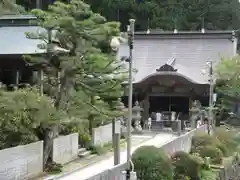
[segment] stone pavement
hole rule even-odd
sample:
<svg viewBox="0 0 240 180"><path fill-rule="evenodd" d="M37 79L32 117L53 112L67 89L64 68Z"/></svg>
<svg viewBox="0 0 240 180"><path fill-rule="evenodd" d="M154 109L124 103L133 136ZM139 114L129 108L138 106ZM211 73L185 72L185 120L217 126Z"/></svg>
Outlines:
<svg viewBox="0 0 240 180"><path fill-rule="evenodd" d="M77 171L80 171L85 168L90 167L96 163L111 158L113 158L113 152L109 152L105 154L99 156L94 154L89 156L89 157L82 159L77 159L65 165L64 165L62 173L55 175L46 175L45 177L37 178L37 180L50 180L62 177ZM144 134L140 135L132 135L132 147L135 147L145 142L150 139L154 138L158 133L157 132L153 132L145 131ZM121 152L122 152L127 149L126 142L125 144L121 144Z"/></svg>
<svg viewBox="0 0 240 180"><path fill-rule="evenodd" d="M91 163L91 164L86 166L83 168L76 168L76 170L71 172L64 173L57 177L51 179L70 180L74 180L72 179L80 180L84 180L104 171L114 166L113 163L113 153L109 154L95 161L95 163ZM159 147L177 137L176 135L169 133L161 133L159 134L155 133L147 132L143 134L145 135L133 135L132 138L132 153L138 148L142 146L149 145L153 145ZM120 154L120 158L121 164L126 162L126 148L123 148Z"/></svg>

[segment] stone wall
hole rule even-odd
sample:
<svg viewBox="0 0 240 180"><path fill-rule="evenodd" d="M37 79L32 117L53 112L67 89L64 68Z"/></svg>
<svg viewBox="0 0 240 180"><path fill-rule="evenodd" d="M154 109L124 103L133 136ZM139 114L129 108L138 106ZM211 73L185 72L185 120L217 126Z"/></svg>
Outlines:
<svg viewBox="0 0 240 180"><path fill-rule="evenodd" d="M78 133L74 133L69 135L63 136L61 136L55 139L54 138L53 147L53 161L57 163L64 164L69 162L77 158L78 156Z"/></svg>
<svg viewBox="0 0 240 180"><path fill-rule="evenodd" d="M40 174L43 170L43 143L44 142L40 141L39 142L33 143L27 145L19 146L2 150L0 152L0 179L3 180L24 180L29 179Z"/></svg>
<svg viewBox="0 0 240 180"><path fill-rule="evenodd" d="M112 141L112 123L109 123L109 124L102 126L101 126L97 128L93 128L92 137L92 141L93 145L103 145ZM121 126L120 121L116 121L115 124L115 130L119 132L120 132L120 130Z"/></svg>

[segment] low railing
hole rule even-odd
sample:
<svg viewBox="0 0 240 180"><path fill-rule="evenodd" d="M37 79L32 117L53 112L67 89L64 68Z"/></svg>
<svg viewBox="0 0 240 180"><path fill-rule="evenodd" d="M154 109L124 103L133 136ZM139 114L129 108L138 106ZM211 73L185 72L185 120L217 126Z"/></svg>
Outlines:
<svg viewBox="0 0 240 180"><path fill-rule="evenodd" d="M152 120L151 123L151 131L169 131L169 130L173 132L178 132L180 127L181 131L185 131L188 126L187 126L189 121L183 120L173 120L175 121L167 120L159 120L161 121Z"/></svg>
<svg viewBox="0 0 240 180"><path fill-rule="evenodd" d="M174 154L175 152L180 151L189 152L191 148L192 138L194 135L195 134L199 132L206 132L207 134L207 129L206 125L204 125L199 128L193 130L176 138L160 147L164 149L164 151L170 155ZM122 177L121 172L127 169L127 164L125 163L116 166L103 172L91 177L92 178L84 179L87 180L123 180Z"/></svg>
<svg viewBox="0 0 240 180"><path fill-rule="evenodd" d="M121 177L122 171L126 170L127 166L127 163L123 163L125 164L121 164L116 166L111 169L109 169L96 175L91 177L92 178L84 179L87 180L122 180L122 175Z"/></svg>

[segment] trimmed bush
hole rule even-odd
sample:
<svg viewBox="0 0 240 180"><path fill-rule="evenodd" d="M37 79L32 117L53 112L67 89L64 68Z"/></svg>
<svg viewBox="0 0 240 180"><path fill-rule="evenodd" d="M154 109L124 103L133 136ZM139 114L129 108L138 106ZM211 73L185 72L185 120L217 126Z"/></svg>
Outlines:
<svg viewBox="0 0 240 180"><path fill-rule="evenodd" d="M211 159L211 163L216 164L222 164L223 154L221 150L215 146L213 146L207 145L209 146L204 146L197 148L196 152L199 153L200 156L204 158L206 157L210 157Z"/></svg>
<svg viewBox="0 0 240 180"><path fill-rule="evenodd" d="M153 146L143 146L139 148L133 153L132 160L134 164L135 171L137 172L137 176L139 180L173 180L173 167L170 160L165 153L158 148L157 148Z"/></svg>
<svg viewBox="0 0 240 180"><path fill-rule="evenodd" d="M214 146L219 149L220 149L222 153L224 156L228 156L229 152L228 149L225 144L222 143L219 139L214 136L212 136L208 134L198 134L194 136L192 140L192 150L190 151L195 152L197 152L198 148L200 148L206 146Z"/></svg>
<svg viewBox="0 0 240 180"><path fill-rule="evenodd" d="M172 157L172 164L173 164L175 169L174 172L175 176L174 179L178 179L182 177L186 177L195 178L200 176L201 167L202 167L204 163L203 159L195 154L192 155L185 152L179 151L180 152L176 152Z"/></svg>
<svg viewBox="0 0 240 180"><path fill-rule="evenodd" d="M236 136L236 132L232 131L228 131L227 129L221 128L216 128L215 133L214 131L214 136L223 144L227 147L228 152L228 156L229 155L236 151L237 148L239 143L238 142Z"/></svg>
<svg viewBox="0 0 240 180"><path fill-rule="evenodd" d="M194 137L193 135L192 142L192 149L193 151L199 147L210 145L216 145L216 138L208 134L204 133L205 134L201 133L196 134Z"/></svg>

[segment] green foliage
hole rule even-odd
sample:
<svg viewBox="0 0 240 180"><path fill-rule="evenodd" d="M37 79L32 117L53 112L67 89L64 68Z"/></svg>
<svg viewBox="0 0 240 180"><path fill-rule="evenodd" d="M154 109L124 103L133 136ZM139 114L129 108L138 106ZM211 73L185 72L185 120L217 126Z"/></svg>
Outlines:
<svg viewBox="0 0 240 180"><path fill-rule="evenodd" d="M203 159L200 157L194 154L194 155L189 154L181 151L177 152L172 156L172 163L175 169L174 170L175 178L177 178L177 179L182 175L194 178L195 177L199 177L201 169L204 163Z"/></svg>
<svg viewBox="0 0 240 180"><path fill-rule="evenodd" d="M236 152L236 150L239 145L239 143L238 138L240 138L236 136L236 132L234 131L230 131L224 128L216 128L214 134L215 137L223 144L227 147L228 153L232 154L232 153Z"/></svg>
<svg viewBox="0 0 240 180"><path fill-rule="evenodd" d="M202 170L201 173L201 180L216 180L217 178L217 173L211 170Z"/></svg>
<svg viewBox="0 0 240 180"><path fill-rule="evenodd" d="M101 155L112 149L112 143L107 143L102 146L100 145L92 146L94 145L89 146L88 150L91 150L91 153L94 154Z"/></svg>
<svg viewBox="0 0 240 180"><path fill-rule="evenodd" d="M47 172L54 174L57 174L62 172L62 170L63 166L60 164L53 162L54 163L50 163L47 168L46 171Z"/></svg>
<svg viewBox="0 0 240 180"><path fill-rule="evenodd" d="M24 8L23 7L18 5L14 3L16 1L14 0L1 0L0 3L0 16L2 15L17 14L24 14L25 12Z"/></svg>
<svg viewBox="0 0 240 180"><path fill-rule="evenodd" d="M112 107L112 102L122 96L123 92L121 85L126 78L126 70L124 65L120 62L116 60L116 53L112 51L109 45L110 39L114 36L118 36L120 31L118 22L107 22L105 18L93 12L90 8L90 6L79 0L73 0L67 4L60 2L56 2L49 7L47 11L43 11L38 9L33 10L32 13L41 19L40 25L48 30L49 34L45 32L39 34L35 33L27 33L28 38L36 38L44 40L48 44L42 44L42 48L45 48L48 52L46 57L36 59L31 57L31 61L36 63L45 64L44 72L46 76L44 86L45 92L56 99L56 107L64 110L68 112L69 116L81 118L84 120L89 120L89 133L95 127L105 123L110 119L118 117L120 113ZM69 50L65 55L55 52L51 39L57 39L62 48ZM59 91L59 80L61 85Z"/></svg>
<svg viewBox="0 0 240 180"><path fill-rule="evenodd" d="M193 135L192 142L192 150L193 152L200 147L211 145L216 146L216 147L221 146L219 147L223 146L216 137L205 133L199 133L194 136ZM224 149L225 152L225 150L224 147L221 148Z"/></svg>
<svg viewBox="0 0 240 180"><path fill-rule="evenodd" d="M86 148L90 146L92 141L91 142L91 137L88 131L84 131L82 132L78 132L79 134L79 145L81 145L81 146Z"/></svg>
<svg viewBox="0 0 240 180"><path fill-rule="evenodd" d="M168 180L172 180L173 178L173 168L171 164L171 162L164 152L160 150L160 149L153 146L143 146L139 148L133 153L132 160L134 164L135 171L137 172L137 177L141 180L157 180L161 179Z"/></svg>
<svg viewBox="0 0 240 180"><path fill-rule="evenodd" d="M213 29L217 30L228 29L239 29L239 8L240 6L238 0L228 0L210 1L198 0L200 1L188 0L181 1L175 0L163 0L159 1L155 0L145 0L141 1L125 0L126 1L118 0L113 1L111 0L84 0L90 4L94 11L99 13L105 16L109 20L119 20L122 25L122 29L125 29L128 23L128 18L136 18L136 30L146 31L149 26L152 29L156 29L171 30L176 27L180 30L197 30L201 29L202 25L202 19L204 16L204 25L206 29Z"/></svg>
<svg viewBox="0 0 240 180"><path fill-rule="evenodd" d="M218 85L218 86L217 90L228 96L232 97L236 97L240 96L240 85L239 87L240 81L240 74L239 70L240 66L240 57L238 56L237 56L230 59L226 59L222 58L222 59L218 65L216 70L216 74L219 79L221 79L222 83Z"/></svg>
<svg viewBox="0 0 240 180"><path fill-rule="evenodd" d="M91 144L91 136L89 135L88 126L88 122L85 121L87 120L75 119L77 120L72 120L65 122L61 124L60 134L67 135L73 133L78 133L79 135L79 145L86 148L90 146Z"/></svg>
<svg viewBox="0 0 240 180"><path fill-rule="evenodd" d="M204 146L200 147L195 151L200 154L200 156L204 158L205 157L210 157L211 159L211 163L214 164L222 164L223 156L223 154L221 150L215 146L207 145L209 146Z"/></svg>
<svg viewBox="0 0 240 180"><path fill-rule="evenodd" d="M223 155L227 156L229 153L226 145L220 141L219 140L219 139L215 137L217 136L212 136L205 133L201 133L197 134L193 137L192 142L192 150L190 151L194 152L198 151L199 148L204 147L210 145L215 146L215 147L220 149L222 151Z"/></svg>
<svg viewBox="0 0 240 180"><path fill-rule="evenodd" d="M46 96L41 96L36 89L23 89L21 90L17 90L13 92L9 92L1 91L0 94L0 139L1 149L30 143L39 140L39 136L38 132L45 129L50 125L55 124L60 122L60 114L56 110L53 105L52 100Z"/></svg>
<svg viewBox="0 0 240 180"><path fill-rule="evenodd" d="M216 128L214 132L214 135L212 136L205 134L198 134L193 137L192 142L192 152L196 152L200 154L201 157L210 157L211 159L211 163L216 164L221 164L222 162L223 156L227 157L232 155L233 153L238 151L239 143L239 135L236 134L236 131L230 131L226 129L222 128Z"/></svg>

